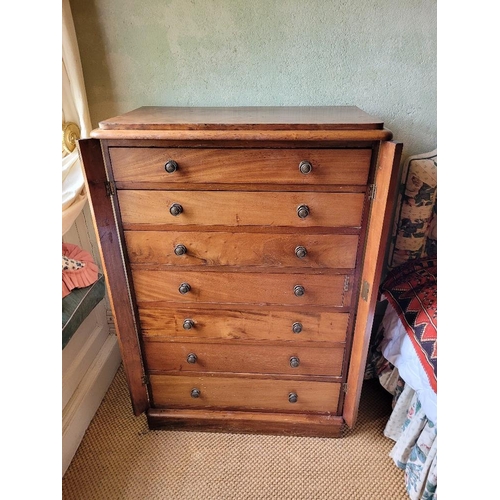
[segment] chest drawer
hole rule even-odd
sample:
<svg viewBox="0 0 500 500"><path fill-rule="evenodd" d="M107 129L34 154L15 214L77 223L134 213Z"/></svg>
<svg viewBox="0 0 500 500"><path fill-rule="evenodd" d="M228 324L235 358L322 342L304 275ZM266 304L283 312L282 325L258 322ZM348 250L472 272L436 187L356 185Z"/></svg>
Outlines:
<svg viewBox="0 0 500 500"><path fill-rule="evenodd" d="M139 316L143 337L151 341L184 339L191 342L213 340L236 341L273 341L297 343L318 342L328 343L345 342L348 324L349 314L322 311L316 312L251 310L215 308L210 310L195 308L191 309L150 307L139 307Z"/></svg>
<svg viewBox="0 0 500 500"><path fill-rule="evenodd" d="M118 197L122 219L125 227L133 224L144 225L165 224L183 226L195 225L204 226L259 226L274 227L278 226L305 227L360 227L365 193L268 192L168 191L128 190L118 190Z"/></svg>
<svg viewBox="0 0 500 500"><path fill-rule="evenodd" d="M295 306L309 305L341 307L349 305L351 296L350 276L342 274L322 275L307 274L245 273L231 273L192 271L149 271L136 269L132 271L137 301L140 306L142 302L164 301L186 303L237 303L291 305Z"/></svg>
<svg viewBox="0 0 500 500"><path fill-rule="evenodd" d="M341 385L337 383L271 379L257 379L237 377L209 376L184 376L150 375L150 383L153 406L157 408L209 408L232 409L263 410L304 413L313 412L336 413Z"/></svg>
<svg viewBox="0 0 500 500"><path fill-rule="evenodd" d="M357 235L264 234L254 233L153 231L125 231L129 259L132 264L158 264L172 266L248 266L271 267L337 268L353 269L355 267L358 239Z"/></svg>
<svg viewBox="0 0 500 500"><path fill-rule="evenodd" d="M344 347L300 347L276 345L261 346L257 345L183 343L169 342L149 342L145 340L144 345L144 352L148 370L168 372L176 371L187 372L220 372L307 375L336 376L341 376Z"/></svg>
<svg viewBox="0 0 500 500"><path fill-rule="evenodd" d="M364 185L367 181L372 150L366 149L223 149L175 148L120 148L114 147L109 150L115 180L120 182L185 184L190 183L199 184L220 183L243 184L266 184L339 185Z"/></svg>

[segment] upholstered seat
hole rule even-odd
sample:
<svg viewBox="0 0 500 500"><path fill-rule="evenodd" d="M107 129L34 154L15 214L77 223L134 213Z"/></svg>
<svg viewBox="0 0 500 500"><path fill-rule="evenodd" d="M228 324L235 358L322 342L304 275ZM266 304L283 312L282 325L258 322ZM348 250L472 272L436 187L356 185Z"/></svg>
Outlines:
<svg viewBox="0 0 500 500"><path fill-rule="evenodd" d="M83 288L74 288L67 296L62 299L62 348L64 349L80 325L96 306L104 297L105 293L105 283L103 274L99 274L98 280L91 285Z"/></svg>

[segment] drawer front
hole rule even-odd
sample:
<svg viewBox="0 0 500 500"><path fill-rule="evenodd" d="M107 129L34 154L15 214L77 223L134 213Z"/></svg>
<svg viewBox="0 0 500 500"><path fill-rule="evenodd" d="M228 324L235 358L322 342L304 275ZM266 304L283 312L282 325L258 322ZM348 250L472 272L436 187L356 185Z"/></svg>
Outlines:
<svg viewBox="0 0 500 500"><path fill-rule="evenodd" d="M253 273L229 273L194 271L152 271L135 269L132 272L137 301L140 306L141 302L162 301L173 301L183 303L228 303L271 304L300 306L301 305L334 306L341 307L350 305L351 292L350 277L343 274L330 275Z"/></svg>
<svg viewBox="0 0 500 500"><path fill-rule="evenodd" d="M126 231L125 236L129 259L132 264L157 264L173 266L249 266L272 267L339 268L351 269L355 267L358 239L358 235L321 235L241 233L219 232L196 232Z"/></svg>
<svg viewBox="0 0 500 500"><path fill-rule="evenodd" d="M341 376L344 350L343 346L339 347L296 347L288 345L273 346L216 344L161 342L150 342L146 340L144 344L144 354L148 370L167 372L216 372L255 373L289 375L308 375Z"/></svg>
<svg viewBox="0 0 500 500"><path fill-rule="evenodd" d="M340 390L340 383L285 380L276 379L270 380L233 377L208 376L185 376L151 375L150 380L152 399L152 406L156 408L209 408L249 410L265 410L302 413L307 412L322 412L336 414L337 410ZM296 402L290 402L290 394L297 395ZM193 390L199 390L198 397L192 397Z"/></svg>
<svg viewBox="0 0 500 500"><path fill-rule="evenodd" d="M157 182L167 182L171 184L195 183L268 184L336 185L363 185L367 183L371 157L371 150L367 149L208 149L183 148L114 148L109 149L115 181L144 183ZM299 167L302 162L308 162L312 169L307 173L303 173ZM310 166L302 163L302 170L307 172ZM167 167L171 172L166 171L166 163L173 160L175 164L170 163Z"/></svg>
<svg viewBox="0 0 500 500"><path fill-rule="evenodd" d="M149 225L154 224L170 224L182 226L196 225L207 226L265 226L276 227L280 226L303 227L360 227L365 194L361 193L267 192L166 191L117 190L122 219L126 230L129 224ZM182 206L182 212L177 215L172 215L171 210ZM305 207L302 211L303 219L298 215L299 207Z"/></svg>
<svg viewBox="0 0 500 500"><path fill-rule="evenodd" d="M308 313L284 311L245 311L233 309L223 309L217 308L212 310L167 308L155 308L139 307L139 318L144 338L150 341L158 341L182 339L191 342L210 340L239 341L252 341L307 342L345 342L349 317L349 313L315 312Z"/></svg>

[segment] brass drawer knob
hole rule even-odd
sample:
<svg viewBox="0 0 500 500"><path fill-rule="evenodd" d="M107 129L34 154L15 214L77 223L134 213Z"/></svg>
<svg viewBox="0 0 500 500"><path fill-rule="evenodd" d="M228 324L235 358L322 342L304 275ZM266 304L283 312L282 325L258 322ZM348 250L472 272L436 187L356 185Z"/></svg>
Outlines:
<svg viewBox="0 0 500 500"><path fill-rule="evenodd" d="M312 166L310 162L308 161L301 161L299 165L299 169L301 173L305 175L310 173L312 170Z"/></svg>
<svg viewBox="0 0 500 500"><path fill-rule="evenodd" d="M179 292L182 294L187 294L191 289L190 285L187 283L182 283L179 287Z"/></svg>
<svg viewBox="0 0 500 500"><path fill-rule="evenodd" d="M183 327L185 330L189 330L193 328L194 326L194 321L191 319L185 319L183 323Z"/></svg>
<svg viewBox="0 0 500 500"><path fill-rule="evenodd" d="M298 395L296 393L292 392L288 394L288 399L290 403L296 403L298 399Z"/></svg>
<svg viewBox="0 0 500 500"><path fill-rule="evenodd" d="M300 205L297 209L297 214L299 218L303 219L305 218L309 215L310 211L308 206L303 204L304 205Z"/></svg>
<svg viewBox="0 0 500 500"><path fill-rule="evenodd" d="M189 353L186 359L188 363L192 364L196 363L197 359L197 358L196 354L192 353Z"/></svg>
<svg viewBox="0 0 500 500"><path fill-rule="evenodd" d="M303 325L299 322L294 322L292 326L292 329L293 333L297 334L301 332L303 327Z"/></svg>
<svg viewBox="0 0 500 500"><path fill-rule="evenodd" d="M191 391L191 397L194 398L199 398L201 394L201 391L199 389L195 388L194 387Z"/></svg>
<svg viewBox="0 0 500 500"><path fill-rule="evenodd" d="M178 165L176 161L172 160L168 160L165 164L165 169L167 173L173 173L178 169Z"/></svg>
<svg viewBox="0 0 500 500"><path fill-rule="evenodd" d="M300 363L299 357L293 356L291 357L290 358L289 363L292 368L295 368L299 367Z"/></svg>
<svg viewBox="0 0 500 500"><path fill-rule="evenodd" d="M184 245L180 244L179 244L174 247L174 252L177 256L181 256L187 253L187 249Z"/></svg>
<svg viewBox="0 0 500 500"><path fill-rule="evenodd" d="M301 285L295 285L294 288L294 295L298 297L301 296L303 296L305 293L305 288Z"/></svg>
<svg viewBox="0 0 500 500"><path fill-rule="evenodd" d="M175 204L172 204L169 210L172 216L177 216L183 212L183 206L177 203L173 203Z"/></svg>
<svg viewBox="0 0 500 500"><path fill-rule="evenodd" d="M295 254L298 258L302 259L306 257L307 253L307 251L305 247L301 246L297 246L295 249Z"/></svg>

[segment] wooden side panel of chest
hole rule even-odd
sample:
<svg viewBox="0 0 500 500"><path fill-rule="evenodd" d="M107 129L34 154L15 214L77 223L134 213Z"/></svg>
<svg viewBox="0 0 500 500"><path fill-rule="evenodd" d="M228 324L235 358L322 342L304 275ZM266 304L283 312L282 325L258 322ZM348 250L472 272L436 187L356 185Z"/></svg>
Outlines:
<svg viewBox="0 0 500 500"><path fill-rule="evenodd" d="M266 141L228 142L230 131L222 141L195 142L145 138L101 140L104 163L89 152L95 143L80 144L101 245L135 414L147 411L149 427L334 436L341 434L346 383L352 356L353 337L370 213L370 186L376 175L378 141L318 142L316 133L312 148L302 141ZM105 172L106 199L102 199L101 177ZM108 225L114 226L113 241L103 241L109 234ZM126 291L118 285L125 280Z"/></svg>

